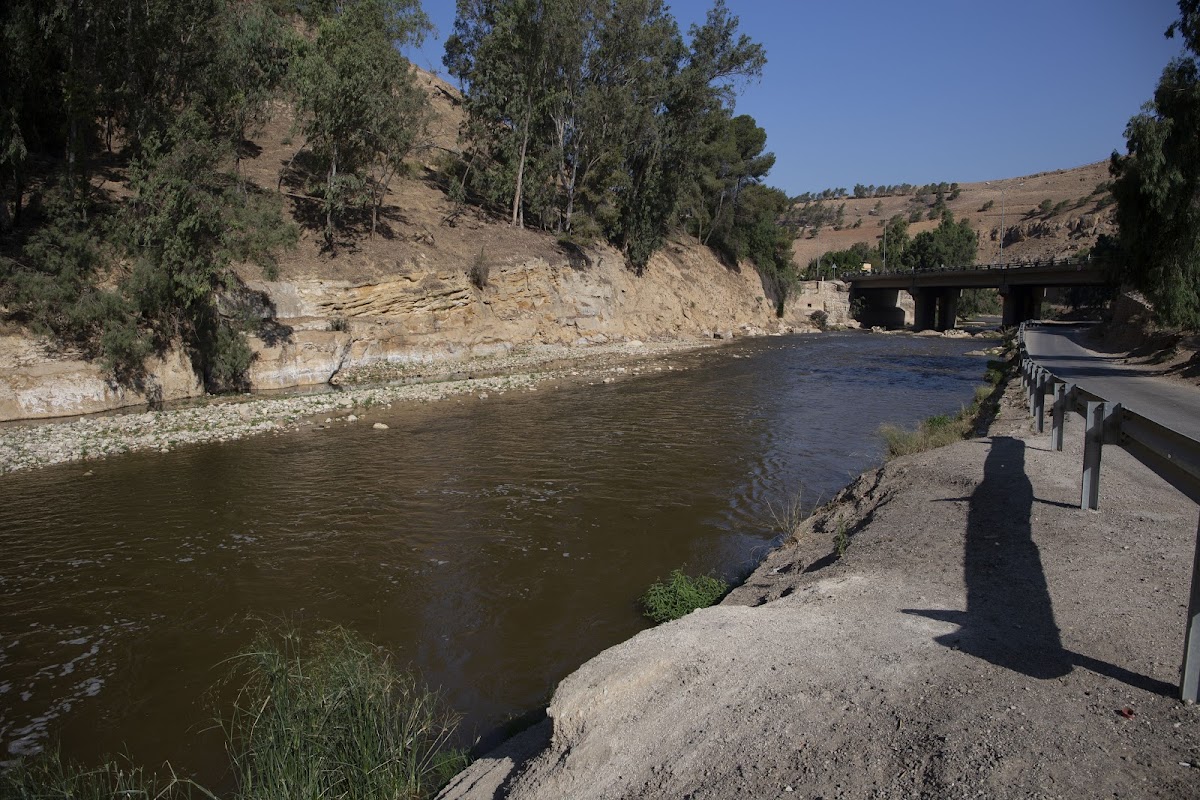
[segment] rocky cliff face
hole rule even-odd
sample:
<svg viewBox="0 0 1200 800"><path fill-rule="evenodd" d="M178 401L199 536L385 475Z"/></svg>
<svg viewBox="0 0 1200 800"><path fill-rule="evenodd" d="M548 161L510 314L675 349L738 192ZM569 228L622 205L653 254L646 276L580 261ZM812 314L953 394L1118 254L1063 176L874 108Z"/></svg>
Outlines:
<svg viewBox="0 0 1200 800"><path fill-rule="evenodd" d="M813 329L812 311L825 310L829 324L851 324L847 291L840 283L805 282L788 301L783 318L776 316L776 298L752 267L728 268L704 248L676 242L654 257L642 277L629 272L618 252L603 247L561 255L494 260L483 278L460 266L424 265L418 257L366 281L297 276L281 281L248 280L248 292L225 303L261 320L260 331L248 339L255 356L248 378L254 391L276 390L331 382L344 370L378 364L428 364L505 352L519 346L592 344L626 340L726 338ZM57 417L188 398L204 392L185 355L176 351L147 364L149 377L143 389L124 388L107 379L100 366L69 355L59 355L29 337L11 336L0 339L0 420Z"/></svg>
<svg viewBox="0 0 1200 800"><path fill-rule="evenodd" d="M462 269L413 266L406 271L368 282L304 279L281 282L251 282L251 288L261 293L272 322L268 335L254 338L256 357L250 376L254 389L273 389L331 381L340 371L381 362L412 364L490 355L519 346L547 344L585 345L633 339L724 338L811 329L810 313L814 306L827 311L833 324L849 323L848 293L829 283L822 289L808 288L788 303L783 318L776 317L774 296L752 268L728 269L703 249L676 244L655 257L643 277L632 275L617 252L602 247L560 262L543 258L513 259L492 267L479 286Z"/></svg>
<svg viewBox="0 0 1200 800"><path fill-rule="evenodd" d="M203 394L203 388L188 359L181 351L175 349L147 361L147 376L141 387L123 386L112 380L98 364L85 360L78 354L57 352L44 341L21 335L0 336L0 421L47 418L101 412L123 407L169 402Z"/></svg>

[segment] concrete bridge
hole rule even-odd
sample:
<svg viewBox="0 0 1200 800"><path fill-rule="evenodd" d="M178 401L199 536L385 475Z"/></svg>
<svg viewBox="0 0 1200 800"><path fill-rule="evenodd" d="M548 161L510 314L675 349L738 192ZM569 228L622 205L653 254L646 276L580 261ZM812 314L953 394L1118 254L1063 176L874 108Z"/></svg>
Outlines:
<svg viewBox="0 0 1200 800"><path fill-rule="evenodd" d="M944 330L955 327L958 301L962 288L998 288L1003 298L1003 325L1008 326L1039 317L1045 290L1051 287L1102 286L1112 283L1103 264L1089 260L1061 259L1031 263L990 264L962 267L948 267L880 273L855 273L843 275L842 279L851 285L850 302L861 301L863 308L858 320L864 324L895 328L904 326L904 313L898 302L900 291L908 291L914 299L914 328Z"/></svg>

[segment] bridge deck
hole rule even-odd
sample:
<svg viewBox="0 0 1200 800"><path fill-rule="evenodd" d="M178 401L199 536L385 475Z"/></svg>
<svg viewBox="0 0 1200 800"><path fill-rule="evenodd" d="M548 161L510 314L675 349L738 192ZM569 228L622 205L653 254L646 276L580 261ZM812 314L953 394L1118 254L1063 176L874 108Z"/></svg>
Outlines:
<svg viewBox="0 0 1200 800"><path fill-rule="evenodd" d="M1035 286L1044 287L1059 286L1106 285L1111 282L1108 271L1098 262L1070 260L1055 260L1028 264L992 264L967 267L950 267L872 274L851 273L843 275L843 280L856 289L962 288L998 288L1004 286Z"/></svg>

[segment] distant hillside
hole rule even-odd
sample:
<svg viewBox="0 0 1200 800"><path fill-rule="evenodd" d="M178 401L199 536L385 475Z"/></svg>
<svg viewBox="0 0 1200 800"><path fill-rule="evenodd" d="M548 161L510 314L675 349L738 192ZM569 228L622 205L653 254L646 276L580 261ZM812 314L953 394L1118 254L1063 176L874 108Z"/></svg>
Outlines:
<svg viewBox="0 0 1200 800"><path fill-rule="evenodd" d="M1006 230L1003 260L1031 260L1072 255L1080 249L1091 247L1101 233L1113 233L1111 198L1106 187L1109 178L1107 160L1074 168L985 182L958 184L959 194L955 199L945 196L946 207L959 219L966 217L979 235L978 262L990 262L1000 258L1000 225ZM827 223L814 237L812 227L802 227L794 244L795 261L801 269L820 254L847 249L860 241L876 247L882 232L882 221L898 214L907 219L918 214L921 220L910 224L909 235L934 228L939 222L926 218L936 199L932 194L920 201L911 194L876 198L831 199L819 201L834 211L845 204L840 231ZM1050 213L1043 213L1040 207L1049 199ZM800 211L806 204L797 203L792 211Z"/></svg>

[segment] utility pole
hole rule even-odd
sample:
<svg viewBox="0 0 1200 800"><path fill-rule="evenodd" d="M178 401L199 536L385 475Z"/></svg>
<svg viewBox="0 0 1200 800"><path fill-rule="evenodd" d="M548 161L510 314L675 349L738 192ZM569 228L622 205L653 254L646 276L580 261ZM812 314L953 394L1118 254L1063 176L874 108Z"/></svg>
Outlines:
<svg viewBox="0 0 1200 800"><path fill-rule="evenodd" d="M1003 186L1001 190L1001 216L999 238L999 252L998 261L1003 264L1003 251L1005 235L1005 205L1007 186ZM1018 188L1023 186L1024 182L1016 184ZM985 182L985 185L991 185L991 182Z"/></svg>

